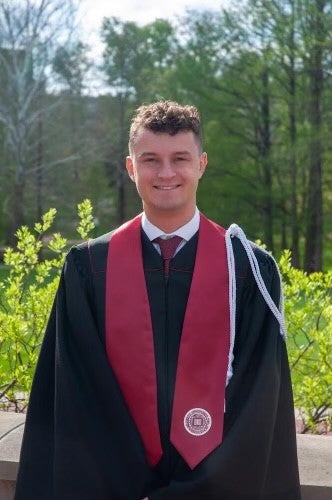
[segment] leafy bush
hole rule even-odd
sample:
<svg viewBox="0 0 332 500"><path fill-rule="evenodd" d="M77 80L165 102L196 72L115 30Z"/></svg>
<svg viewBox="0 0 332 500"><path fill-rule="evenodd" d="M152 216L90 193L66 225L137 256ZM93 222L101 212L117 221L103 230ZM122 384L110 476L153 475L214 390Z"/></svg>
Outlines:
<svg viewBox="0 0 332 500"><path fill-rule="evenodd" d="M279 263L284 282L285 302L285 309L288 331L288 347L294 394L294 403L299 412L303 422L303 432L312 431L319 432L331 427L332 421L332 302L332 272L306 274L304 271L292 267L290 251L284 251Z"/></svg>
<svg viewBox="0 0 332 500"><path fill-rule="evenodd" d="M68 247L68 241L58 233L49 236L46 234L52 226L56 213L56 209L50 209L42 218L41 222L35 224L33 233L25 225L17 231L17 249L7 248L4 257L4 262L10 269L9 276L0 282L0 408L21 411L25 409L33 375L41 343L58 284L61 270ZM94 227L92 216L92 208L89 200L84 200L78 207L78 213L80 220L77 230L82 239L86 239L89 233ZM51 254L50 258L41 259L41 252Z"/></svg>

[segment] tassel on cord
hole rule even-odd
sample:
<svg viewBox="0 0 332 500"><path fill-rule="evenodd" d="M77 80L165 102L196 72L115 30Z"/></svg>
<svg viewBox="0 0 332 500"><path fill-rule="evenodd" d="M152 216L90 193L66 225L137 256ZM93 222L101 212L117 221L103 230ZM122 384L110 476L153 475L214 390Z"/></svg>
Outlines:
<svg viewBox="0 0 332 500"><path fill-rule="evenodd" d="M233 353L235 340L236 301L236 282L235 263L232 243L231 238L235 236L240 240L245 250L257 285L266 303L279 323L281 336L286 340L286 329L284 315L284 301L282 289L280 285L280 296L279 309L275 304L267 289L261 274L258 262L253 250L252 243L248 241L242 229L237 224L232 224L226 232L226 245L229 275L229 292L230 314L230 345L229 360L226 383L228 383L233 374L232 365L234 357ZM269 255L273 260L276 266L281 284L281 275L277 264L273 257L262 248L261 250Z"/></svg>

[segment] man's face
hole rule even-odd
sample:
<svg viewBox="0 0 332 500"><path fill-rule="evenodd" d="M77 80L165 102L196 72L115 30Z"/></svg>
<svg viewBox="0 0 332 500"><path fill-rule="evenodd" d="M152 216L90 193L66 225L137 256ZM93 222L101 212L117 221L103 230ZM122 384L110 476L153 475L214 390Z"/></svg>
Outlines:
<svg viewBox="0 0 332 500"><path fill-rule="evenodd" d="M127 158L126 167L130 177L135 183L139 194L143 202L143 207L148 218L152 221L167 215L179 217L180 222L182 218L184 223L192 217L196 204L196 193L198 182L205 170L207 163L207 153L200 153L194 134L190 131L181 131L173 136L166 133L155 133L149 130L142 128L139 132L132 150L131 156Z"/></svg>

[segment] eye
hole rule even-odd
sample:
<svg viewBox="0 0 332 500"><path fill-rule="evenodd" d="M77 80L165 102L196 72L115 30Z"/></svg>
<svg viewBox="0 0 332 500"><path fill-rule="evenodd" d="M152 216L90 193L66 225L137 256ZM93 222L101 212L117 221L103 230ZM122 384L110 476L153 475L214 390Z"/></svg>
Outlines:
<svg viewBox="0 0 332 500"><path fill-rule="evenodd" d="M176 161L180 162L188 160L187 159L187 158L182 156L178 156L177 158L176 156Z"/></svg>

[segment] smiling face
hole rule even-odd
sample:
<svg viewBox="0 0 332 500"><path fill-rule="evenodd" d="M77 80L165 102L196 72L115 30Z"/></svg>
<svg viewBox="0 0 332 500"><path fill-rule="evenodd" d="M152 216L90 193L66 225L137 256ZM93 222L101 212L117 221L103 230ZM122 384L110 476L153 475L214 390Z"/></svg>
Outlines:
<svg viewBox="0 0 332 500"><path fill-rule="evenodd" d="M174 135L166 133L156 133L142 127L137 136L135 142L132 147L131 156L127 157L126 166L130 178L135 182L137 190L142 200L144 210L148 219L159 228L169 232L174 230L188 222L194 214L196 203L196 194L198 183L204 172L207 164L207 154L200 152L198 144L192 131L181 131Z"/></svg>

